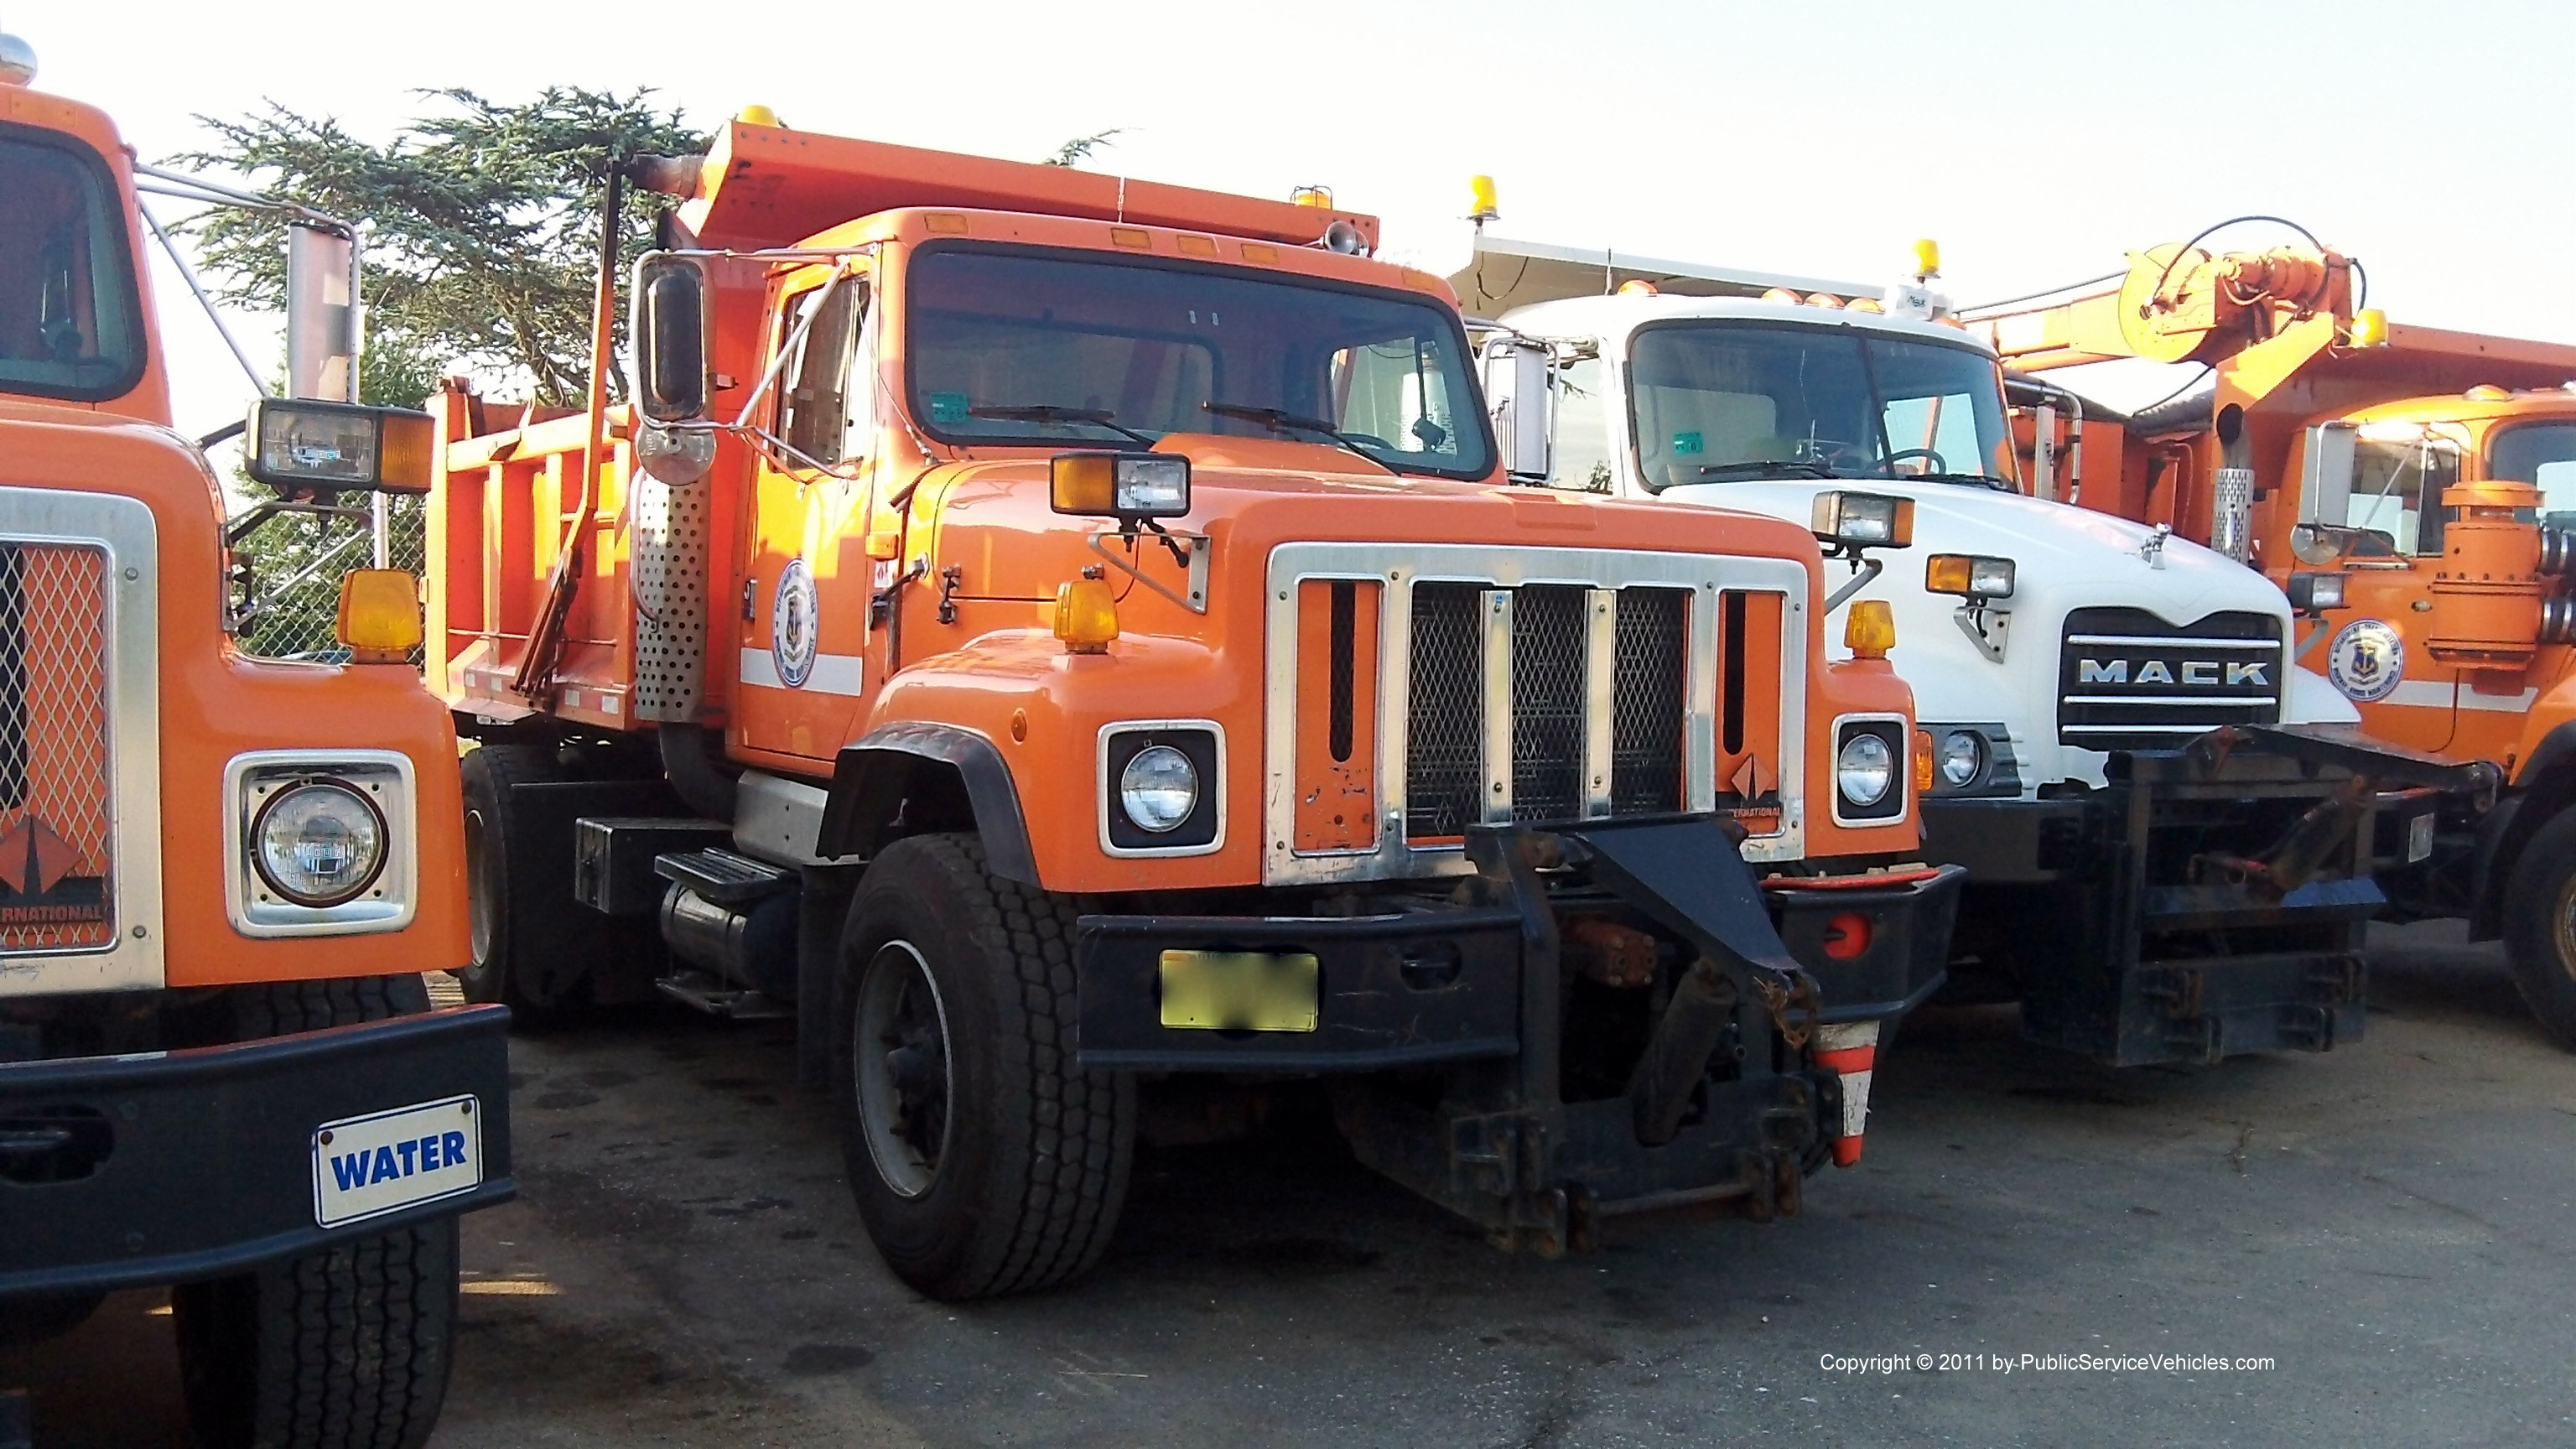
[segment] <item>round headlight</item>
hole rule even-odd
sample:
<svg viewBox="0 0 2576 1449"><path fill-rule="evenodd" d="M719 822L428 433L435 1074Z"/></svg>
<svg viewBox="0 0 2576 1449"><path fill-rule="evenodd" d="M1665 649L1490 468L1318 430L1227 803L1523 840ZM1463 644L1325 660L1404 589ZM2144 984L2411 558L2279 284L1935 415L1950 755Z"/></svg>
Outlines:
<svg viewBox="0 0 2576 1449"><path fill-rule="evenodd" d="M251 855L258 874L270 891L298 905L317 908L340 905L364 893L378 876L385 859L386 827L381 813L361 792L336 781L307 780L278 790L259 810L252 824Z"/></svg>
<svg viewBox="0 0 2576 1449"><path fill-rule="evenodd" d="M1954 787L1965 787L1975 781L1983 770L1985 757L1985 745L1983 737L1971 730L1948 733L1939 744L1938 767L1944 781Z"/></svg>
<svg viewBox="0 0 2576 1449"><path fill-rule="evenodd" d="M1838 787L1846 802L1863 807L1875 805L1887 795L1895 776L1893 754L1885 740L1875 733L1858 733L1849 737L1837 752Z"/></svg>
<svg viewBox="0 0 2576 1449"><path fill-rule="evenodd" d="M1200 787L1195 767L1182 751L1167 745L1152 745L1136 753L1122 769L1119 784L1121 805L1129 819L1141 829L1158 834L1171 831L1186 821L1196 807Z"/></svg>

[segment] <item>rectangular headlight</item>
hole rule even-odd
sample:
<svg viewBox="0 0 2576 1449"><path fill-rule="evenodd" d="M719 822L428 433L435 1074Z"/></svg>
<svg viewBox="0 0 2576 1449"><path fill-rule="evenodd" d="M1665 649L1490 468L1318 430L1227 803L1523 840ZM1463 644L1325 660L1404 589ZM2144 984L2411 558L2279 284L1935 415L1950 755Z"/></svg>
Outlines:
<svg viewBox="0 0 2576 1449"><path fill-rule="evenodd" d="M1937 554L1927 560L1925 583L1927 591L1977 599L2003 599L2014 593L2016 565L2012 559L1992 556Z"/></svg>
<svg viewBox="0 0 2576 1449"><path fill-rule="evenodd" d="M1116 517L1129 520L1180 517L1190 510L1190 460L1178 454L1085 452L1058 454L1051 461L1051 504L1060 513Z"/></svg>
<svg viewBox="0 0 2576 1449"><path fill-rule="evenodd" d="M251 477L270 486L298 492L377 491L421 493L429 492L435 423L427 412L298 399L262 398L253 405L246 431L245 466Z"/></svg>
<svg viewBox="0 0 2576 1449"><path fill-rule="evenodd" d="M1914 501L1894 496L1836 490L1818 494L1813 502L1811 531L1821 539L1843 547L1904 547L1910 544Z"/></svg>
<svg viewBox="0 0 2576 1449"><path fill-rule="evenodd" d="M2298 572L2291 575L2285 588L2293 608L2301 613L2344 608L2346 575L2338 571L2325 572Z"/></svg>

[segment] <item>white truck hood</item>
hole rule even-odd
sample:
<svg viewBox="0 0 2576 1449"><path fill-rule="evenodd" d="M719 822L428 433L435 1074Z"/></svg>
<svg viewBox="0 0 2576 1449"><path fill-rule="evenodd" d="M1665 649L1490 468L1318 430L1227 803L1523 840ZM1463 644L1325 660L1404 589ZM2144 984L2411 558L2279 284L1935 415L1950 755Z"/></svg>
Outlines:
<svg viewBox="0 0 2576 1449"><path fill-rule="evenodd" d="M1807 524L1815 495L1833 488L1910 497L1916 504L1912 547L1872 552L1887 564L1884 572L1854 597L1888 600L1898 623L1892 662L1914 690L1924 723L2001 723L2008 730L2025 794L2059 780L2101 784L2107 753L2059 739L2061 649L2067 615L2080 608L2142 609L2175 631L2217 612L2249 612L2274 617L2284 647L2276 657L2283 721L2352 723L2358 714L2326 680L2289 662L2297 637L2285 595L2262 575L2202 546L2172 536L2153 549L2154 530L2104 514L1973 485L1895 480L1782 479L1696 484L1665 489L1659 499L1727 507ZM2009 615L2002 661L1990 660L1959 621L1961 600L1923 589L1924 559L1935 552L2009 556L2016 565L2016 592L1991 611ZM1828 562L1825 582L1831 590L1852 577L1845 566Z"/></svg>

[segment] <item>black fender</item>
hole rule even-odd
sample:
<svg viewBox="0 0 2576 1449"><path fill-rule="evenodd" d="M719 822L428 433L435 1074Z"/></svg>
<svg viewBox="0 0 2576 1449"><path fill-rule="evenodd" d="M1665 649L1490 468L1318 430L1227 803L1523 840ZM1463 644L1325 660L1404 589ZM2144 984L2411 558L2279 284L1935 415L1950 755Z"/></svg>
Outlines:
<svg viewBox="0 0 2576 1449"><path fill-rule="evenodd" d="M2547 732L2521 769L2519 782L2480 827L2476 860L2475 900L2468 933L2471 940L2495 939L2501 933L2505 891L2524 848L2539 830L2576 801L2576 721L2568 721Z"/></svg>
<svg viewBox="0 0 2576 1449"><path fill-rule="evenodd" d="M1041 886L1014 780L995 743L980 733L953 725L908 720L881 726L839 751L818 835L817 853L827 858L870 857L897 837L931 830L973 828L980 838L991 874L1032 886Z"/></svg>

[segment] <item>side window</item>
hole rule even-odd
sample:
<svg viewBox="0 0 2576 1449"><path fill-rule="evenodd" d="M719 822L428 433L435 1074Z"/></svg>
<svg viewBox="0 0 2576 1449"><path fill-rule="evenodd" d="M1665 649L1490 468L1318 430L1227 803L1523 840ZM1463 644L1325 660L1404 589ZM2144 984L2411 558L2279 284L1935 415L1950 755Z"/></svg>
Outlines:
<svg viewBox="0 0 2576 1449"><path fill-rule="evenodd" d="M1975 402L1967 393L1891 399L1885 401L1883 420L1890 455L1907 454L1898 465L1905 473L1934 472L1936 459L1942 471L1973 473L1992 467L1992 461L1981 456Z"/></svg>
<svg viewBox="0 0 2576 1449"><path fill-rule="evenodd" d="M1597 353L1576 357L1558 367L1555 380L1557 391L1550 488L1605 494L1613 492L1615 473L1611 452L1606 367Z"/></svg>
<svg viewBox="0 0 2576 1449"><path fill-rule="evenodd" d="M2349 526L2382 536L2400 554L2433 555L2442 553L2442 492L2459 480L2459 452L2454 446L2441 439L2378 441L2365 438L2356 446L2356 465L2345 521Z"/></svg>
<svg viewBox="0 0 2576 1449"><path fill-rule="evenodd" d="M787 317L798 320L811 311L811 321L783 368L777 434L791 449L817 463L831 466L865 451L867 433L853 428L853 414L874 415L873 374L868 368L852 369L853 354L862 332L872 339L874 330L858 325L868 310L868 289L864 280L850 276L825 297L819 287L788 302ZM854 375L865 391L856 399L848 395ZM787 324L792 339L795 320Z"/></svg>
<svg viewBox="0 0 2576 1449"><path fill-rule="evenodd" d="M1343 348L1333 354L1327 384L1332 401L1331 419L1338 428L1389 452L1455 459L1461 448L1456 402L1448 393L1453 370L1440 339L1404 335L1376 343Z"/></svg>

